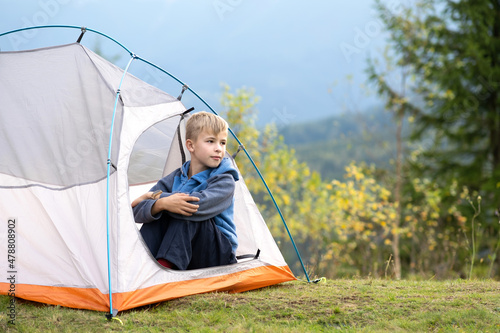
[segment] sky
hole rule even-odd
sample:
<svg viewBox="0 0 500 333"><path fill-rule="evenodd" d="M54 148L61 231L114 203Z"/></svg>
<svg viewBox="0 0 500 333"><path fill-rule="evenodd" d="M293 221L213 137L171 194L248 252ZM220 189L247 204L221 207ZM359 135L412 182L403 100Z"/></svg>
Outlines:
<svg viewBox="0 0 500 333"><path fill-rule="evenodd" d="M128 1L66 0L0 0L0 33L29 26L50 25L68 25L89 28L103 33L115 39L132 52L166 70L203 97L217 112L221 111L220 100L223 84L228 84L233 92L240 88L252 88L260 99L258 106L258 125L272 122L281 125L320 119L343 112L368 111L380 102L367 84L365 71L368 57L381 54L385 39L381 23L373 8L374 0L320 0L308 2L296 0L194 0L190 1L172 0L132 0ZM0 37L1 51L22 50L75 42L81 32L77 29L37 29ZM125 51L100 35L86 32L81 43L91 49L99 48L104 56L124 68L130 57ZM181 85L146 66L134 66L131 73L175 96L179 94ZM196 110L207 109L186 93L183 103L196 105Z"/></svg>

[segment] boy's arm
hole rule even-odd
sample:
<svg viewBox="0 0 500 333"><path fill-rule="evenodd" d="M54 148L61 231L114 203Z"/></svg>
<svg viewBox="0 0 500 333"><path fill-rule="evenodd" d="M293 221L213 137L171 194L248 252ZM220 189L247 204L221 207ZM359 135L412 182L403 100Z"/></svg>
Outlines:
<svg viewBox="0 0 500 333"><path fill-rule="evenodd" d="M153 199L148 197L135 204L133 207L134 219L136 223L146 223L151 222L160 218L161 214L152 214L152 206L160 199ZM170 196L170 193L162 193L161 196L166 197ZM155 192L153 190L145 194Z"/></svg>
<svg viewBox="0 0 500 333"><path fill-rule="evenodd" d="M140 202L134 208L134 217L136 222L141 223L146 223L151 222L160 218L164 211L170 213L177 214L188 217L197 212L198 208L196 202L200 199L185 193L174 193L172 194L166 194L161 197L156 199L148 198Z"/></svg>
<svg viewBox="0 0 500 333"><path fill-rule="evenodd" d="M158 199L143 198L146 200L134 200L133 210L135 222L140 223L146 223L151 222L160 218L162 214L151 214L152 207ZM163 192L160 196L163 197L167 197L171 195L171 185L173 181L174 175L173 173L161 179L161 180L150 189L150 192L155 192L159 190Z"/></svg>
<svg viewBox="0 0 500 333"><path fill-rule="evenodd" d="M161 198L155 202L151 208L151 214L154 216L161 213L162 211L166 211L172 213L180 214L186 216L192 216L198 209L198 205L194 204L200 199L185 193L175 193L165 197Z"/></svg>
<svg viewBox="0 0 500 333"><path fill-rule="evenodd" d="M190 216L182 215L169 212L170 215L176 218L196 222L204 221L214 217L229 208L233 201L235 186L235 180L231 174L220 174L207 180L207 186L203 191L189 193L190 196L199 198L199 202L192 202L199 206L196 212Z"/></svg>
<svg viewBox="0 0 500 333"><path fill-rule="evenodd" d="M134 219L136 223L146 223L151 222L160 218L162 214L159 214L155 216L151 214L151 209L156 200L151 199L147 199L140 202L134 207L133 206Z"/></svg>

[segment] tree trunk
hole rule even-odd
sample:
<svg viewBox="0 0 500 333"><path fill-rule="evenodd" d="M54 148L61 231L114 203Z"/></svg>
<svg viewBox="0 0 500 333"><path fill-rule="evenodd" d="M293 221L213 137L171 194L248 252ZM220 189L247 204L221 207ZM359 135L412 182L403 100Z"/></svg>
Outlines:
<svg viewBox="0 0 500 333"><path fill-rule="evenodd" d="M401 263L399 247L399 238L400 240L399 230L401 218L401 191L402 175L401 177L402 169L402 130L404 110L404 106L402 106L400 112L396 115L397 127L396 137L397 143L396 168L395 204L397 205L396 210L396 220L394 226L396 230L393 235L392 247L394 259L394 271L396 279L401 279Z"/></svg>

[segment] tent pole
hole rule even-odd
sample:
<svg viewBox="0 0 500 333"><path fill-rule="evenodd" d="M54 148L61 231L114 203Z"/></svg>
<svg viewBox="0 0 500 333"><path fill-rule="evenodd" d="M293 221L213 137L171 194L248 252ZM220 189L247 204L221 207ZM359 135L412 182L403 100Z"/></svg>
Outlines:
<svg viewBox="0 0 500 333"><path fill-rule="evenodd" d="M132 55L124 71L116 93L116 95L110 130L109 143L108 148L107 171L107 181L106 204L106 218L107 240L107 251L108 273L109 299L110 308L110 312L107 316L108 319L112 319L116 314L117 310L113 309L112 298L112 281L111 270L110 247L110 209L109 205L110 201L110 169L112 165L111 158L114 126L117 107L120 96L120 90L125 77L132 62L135 58L135 55Z"/></svg>
<svg viewBox="0 0 500 333"><path fill-rule="evenodd" d="M13 33L29 30L35 29L50 28L65 28L82 29L84 28L79 26L65 25L41 25L43 26L38 26L26 27L9 31L8 31L4 33L0 33L0 37ZM132 52L119 42L111 37L107 35L96 30L95 30L85 27L85 31L90 31L100 35L108 39L109 39L121 47L126 51L128 52L131 57L133 57L134 56Z"/></svg>

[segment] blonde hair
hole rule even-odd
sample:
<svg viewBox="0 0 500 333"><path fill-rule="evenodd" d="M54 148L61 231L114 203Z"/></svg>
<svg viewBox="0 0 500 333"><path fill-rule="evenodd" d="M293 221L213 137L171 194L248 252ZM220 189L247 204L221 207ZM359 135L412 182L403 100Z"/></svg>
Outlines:
<svg viewBox="0 0 500 333"><path fill-rule="evenodd" d="M198 138L199 134L205 130L211 134L217 135L222 132L227 132L228 128L227 122L221 117L211 113L205 111L201 111L192 115L188 120L186 126L186 138L194 141Z"/></svg>

